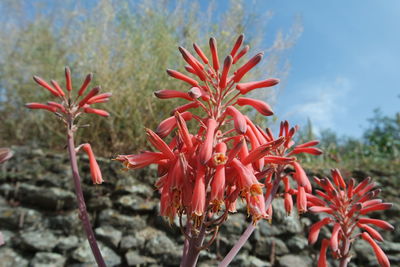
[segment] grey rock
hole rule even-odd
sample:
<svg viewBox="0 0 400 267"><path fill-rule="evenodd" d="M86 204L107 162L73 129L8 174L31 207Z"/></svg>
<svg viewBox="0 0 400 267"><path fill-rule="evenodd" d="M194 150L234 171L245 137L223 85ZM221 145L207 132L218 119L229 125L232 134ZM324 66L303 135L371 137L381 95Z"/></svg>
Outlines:
<svg viewBox="0 0 400 267"><path fill-rule="evenodd" d="M276 255L283 255L289 253L289 250L285 243L280 239L274 237L271 237L267 238L261 238L257 243L255 250L255 254L260 257L264 259L269 259L272 253Z"/></svg>
<svg viewBox="0 0 400 267"><path fill-rule="evenodd" d="M357 258L362 262L369 263L369 265L376 266L374 265L378 266L379 265L377 261L374 253L373 250L370 245L366 242L362 240L357 240L354 244L354 249L356 252L356 258Z"/></svg>
<svg viewBox="0 0 400 267"><path fill-rule="evenodd" d="M62 230L66 235L77 234L82 232L82 226L81 221L79 218L78 211L74 210L65 213L49 217L48 222L49 220L49 228L52 229Z"/></svg>
<svg viewBox="0 0 400 267"><path fill-rule="evenodd" d="M21 256L12 249L7 247L2 247L0 250L1 267L24 267L28 266L28 261Z"/></svg>
<svg viewBox="0 0 400 267"><path fill-rule="evenodd" d="M72 252L72 258L82 263L89 264L95 264L95 260L92 253L89 243L85 241L76 249ZM121 264L121 257L118 255L111 249L106 246L102 243L98 242L99 247L103 257L107 266L116 266Z"/></svg>
<svg viewBox="0 0 400 267"><path fill-rule="evenodd" d="M111 208L112 207L112 203L109 197L105 196L100 196L102 197L94 197L89 199L87 206L89 211L99 211Z"/></svg>
<svg viewBox="0 0 400 267"><path fill-rule="evenodd" d="M129 216L121 214L114 210L108 209L103 211L102 211L99 216L99 221L101 226L108 225L110 225L114 227L123 231L130 231L135 232L139 230L144 228L146 226L146 222L144 216Z"/></svg>
<svg viewBox="0 0 400 267"><path fill-rule="evenodd" d="M68 191L55 187L39 187L27 184L21 184L18 189L17 196L22 203L29 205L37 206L40 208L48 210L70 209L76 206L75 203L75 196L72 192Z"/></svg>
<svg viewBox="0 0 400 267"><path fill-rule="evenodd" d="M1 226L9 229L28 228L35 226L39 226L43 221L41 213L35 210L18 207L0 207L0 224Z"/></svg>
<svg viewBox="0 0 400 267"><path fill-rule="evenodd" d="M13 239L15 235L14 232L6 230L0 230L0 240L2 239L3 243L2 245L0 241L0 245L0 246L5 245L9 247L12 246Z"/></svg>
<svg viewBox="0 0 400 267"><path fill-rule="evenodd" d="M144 249L154 256L161 259L162 264L172 264L172 265L176 264L180 261L181 253L182 249L177 246L175 242L174 242L163 232L150 227L147 228L137 233L136 238L140 243L144 243Z"/></svg>
<svg viewBox="0 0 400 267"><path fill-rule="evenodd" d="M383 241L385 242L380 243L380 247L387 253L400 253L400 243L398 243L387 241Z"/></svg>
<svg viewBox="0 0 400 267"><path fill-rule="evenodd" d="M240 235L244 232L244 227L246 227L246 217L244 214L240 213L237 213L229 215L228 219L221 227L221 232L222 234L231 235Z"/></svg>
<svg viewBox="0 0 400 267"><path fill-rule="evenodd" d="M140 255L135 251L128 251L125 255L126 263L127 261L128 266L138 266L151 264L155 264L156 262L156 260L152 258L145 256Z"/></svg>
<svg viewBox="0 0 400 267"><path fill-rule="evenodd" d="M139 242L138 241L134 236L130 235L122 237L120 244L120 249L124 251L125 251L132 248L137 248L139 246Z"/></svg>
<svg viewBox="0 0 400 267"><path fill-rule="evenodd" d="M308 245L308 240L302 236L295 236L288 240L287 245L290 251L293 252L299 252L304 250Z"/></svg>
<svg viewBox="0 0 400 267"><path fill-rule="evenodd" d="M271 265L270 263L264 260L262 260L254 256L253 256L246 254L241 254L237 256L236 256L232 262L232 266L251 267L270 267Z"/></svg>
<svg viewBox="0 0 400 267"><path fill-rule="evenodd" d="M37 253L36 253L31 263L31 267L63 267L66 261L66 258L60 254L47 252L39 252Z"/></svg>
<svg viewBox="0 0 400 267"><path fill-rule="evenodd" d="M284 267L294 267L292 266L301 267L307 267L312 266L312 260L311 258L307 256L302 256L289 254L279 258L279 266Z"/></svg>
<svg viewBox="0 0 400 267"><path fill-rule="evenodd" d="M95 231L96 235L99 239L104 241L105 243L110 245L114 247L115 248L117 248L122 236L122 232L110 226L101 226L103 227L96 228Z"/></svg>
<svg viewBox="0 0 400 267"><path fill-rule="evenodd" d="M58 238L54 236L53 232L46 230L42 230L44 231L40 231L22 232L20 235L22 246L29 250L38 251L50 251L56 246L58 242Z"/></svg>
<svg viewBox="0 0 400 267"><path fill-rule="evenodd" d="M145 197L152 196L154 192L153 188L148 185L147 185L142 182L138 181L131 177L126 177L128 178L120 179L118 180L115 187L115 192L118 193L127 193L135 195L139 195L143 197Z"/></svg>
<svg viewBox="0 0 400 267"><path fill-rule="evenodd" d="M59 241L56 247L59 251L63 252L68 251L77 247L78 247L79 243L79 241L78 237L74 236L69 236L65 237L61 237L60 236Z"/></svg>
<svg viewBox="0 0 400 267"><path fill-rule="evenodd" d="M127 210L134 211L154 211L157 205L157 201L152 199L148 200L145 199L136 195L124 195L119 198L116 203L119 206Z"/></svg>

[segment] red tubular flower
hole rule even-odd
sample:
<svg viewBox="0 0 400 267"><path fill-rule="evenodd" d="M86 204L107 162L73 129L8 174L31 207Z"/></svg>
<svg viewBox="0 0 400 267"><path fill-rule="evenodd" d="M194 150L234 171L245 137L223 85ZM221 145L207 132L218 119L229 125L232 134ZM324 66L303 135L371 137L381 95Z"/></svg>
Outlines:
<svg viewBox="0 0 400 267"><path fill-rule="evenodd" d="M386 255L383 251L375 242L367 232L363 232L361 236L361 237L369 243L373 249L379 263L382 267L390 267L390 263L387 256Z"/></svg>
<svg viewBox="0 0 400 267"><path fill-rule="evenodd" d="M318 238L319 233L321 228L326 225L330 223L332 221L331 218L327 217L312 225L312 226L310 229L308 239L308 243L311 245L315 244Z"/></svg>
<svg viewBox="0 0 400 267"><path fill-rule="evenodd" d="M197 86L198 84L199 83L195 80L177 71L168 69L167 71L168 75L169 75L174 78L181 80L192 85L193 86Z"/></svg>
<svg viewBox="0 0 400 267"><path fill-rule="evenodd" d="M65 71L66 85L66 89L69 91L73 90L72 89L72 85L71 72L69 68L70 67L65 67Z"/></svg>
<svg viewBox="0 0 400 267"><path fill-rule="evenodd" d="M245 74L258 64L261 60L263 56L263 53L259 53L252 58L245 64L240 68L237 70L233 78L233 79L235 82L239 82Z"/></svg>
<svg viewBox="0 0 400 267"><path fill-rule="evenodd" d="M78 95L81 96L82 96L90 83L93 77L93 73L92 75L91 73L87 75L79 91L78 90Z"/></svg>
<svg viewBox="0 0 400 267"><path fill-rule="evenodd" d="M323 239L320 252L318 263L318 267L326 267L328 266L326 257L326 253L330 243L328 239Z"/></svg>
<svg viewBox="0 0 400 267"><path fill-rule="evenodd" d="M231 55L227 56L224 62L224 64L222 74L220 80L219 86L222 90L223 89L226 87L227 79L228 72L229 72L232 65L233 60Z"/></svg>
<svg viewBox="0 0 400 267"><path fill-rule="evenodd" d="M181 106L176 107L175 109L171 111L171 115L175 114L176 112L183 113L188 110L190 109L199 107L200 104L197 102L191 102L186 104L185 104Z"/></svg>
<svg viewBox="0 0 400 267"><path fill-rule="evenodd" d="M242 134L246 133L247 127L247 126L245 118L242 113L239 112L235 107L231 106L229 106L228 108L227 106L226 113L229 115L233 117L234 123L235 128L237 132Z"/></svg>
<svg viewBox="0 0 400 267"><path fill-rule="evenodd" d="M96 87L92 89L91 90L87 95L80 101L78 105L79 107L83 107L88 101L90 99L96 95L100 92L100 87Z"/></svg>
<svg viewBox="0 0 400 267"><path fill-rule="evenodd" d="M239 106L248 105L252 106L254 108L260 113L265 116L271 116L274 114L270 106L266 103L260 100L256 100L254 99L241 97L237 99L237 103Z"/></svg>
<svg viewBox="0 0 400 267"><path fill-rule="evenodd" d="M82 148L87 154L89 158L90 170L93 183L94 184L101 184L103 181L101 171L96 160L93 152L91 148L90 144L84 144L82 147Z"/></svg>
<svg viewBox="0 0 400 267"><path fill-rule="evenodd" d="M211 53L212 55L213 67L216 72L219 70L219 62L217 48L217 43L215 38L210 38L209 44Z"/></svg>
<svg viewBox="0 0 400 267"><path fill-rule="evenodd" d="M28 103L24 105L26 106L26 107L30 109L44 109L52 112L56 112L57 109L58 108L50 105L48 105L37 103Z"/></svg>
<svg viewBox="0 0 400 267"><path fill-rule="evenodd" d="M194 99L186 92L184 92L173 90L161 90L154 92L154 94L157 98L163 99L178 98L180 98L185 99L191 101Z"/></svg>
<svg viewBox="0 0 400 267"><path fill-rule="evenodd" d="M64 92L57 82L53 80L51 80L51 83L57 91L60 96L65 96L65 93Z"/></svg>
<svg viewBox="0 0 400 267"><path fill-rule="evenodd" d="M172 132L172 131L176 126L176 120L174 116L171 116L160 123L157 128L155 132L162 138L166 137L166 136ZM192 118L192 114L189 112L185 112L181 113L182 118L186 121L191 119Z"/></svg>
<svg viewBox="0 0 400 267"><path fill-rule="evenodd" d="M239 90L242 95L246 94L251 91L255 89L274 86L279 83L279 80L277 79L268 79L266 80L254 82L250 82L237 84L236 89Z"/></svg>
<svg viewBox="0 0 400 267"><path fill-rule="evenodd" d="M230 55L233 59L234 58L237 52L241 46L244 40L244 34L241 34L236 41L230 53Z"/></svg>
<svg viewBox="0 0 400 267"><path fill-rule="evenodd" d="M96 109L87 107L88 108L84 108L84 112L86 113L90 113L99 115L105 117L109 117L110 114L106 111L100 109Z"/></svg>
<svg viewBox="0 0 400 267"><path fill-rule="evenodd" d="M202 164L198 164L199 166L197 174L195 180L195 184L193 192L192 202L193 208L192 214L195 216L199 217L203 216L205 209L206 194L205 189L205 166Z"/></svg>
<svg viewBox="0 0 400 267"><path fill-rule="evenodd" d="M225 155L227 148L226 143L219 143L216 145L215 152L213 157L213 161L216 166L215 169L215 174L212 180L211 185L211 202L214 206L214 211L218 211L221 209L220 205L224 202L225 184L225 164L227 159Z"/></svg>
<svg viewBox="0 0 400 267"><path fill-rule="evenodd" d="M249 51L250 48L247 44L233 59L233 64L237 64L235 63L239 60Z"/></svg>
<svg viewBox="0 0 400 267"><path fill-rule="evenodd" d="M381 266L389 266L389 262L385 254L373 240L370 236L379 241L383 241L382 236L373 228L367 224L371 224L385 230L394 230L394 226L383 220L359 217L372 211L389 209L391 207L391 203L380 203L383 201L374 198L379 194L380 190L373 190L374 184L370 178L364 180L358 185L354 187L354 178L347 184L337 169L331 169L334 185L327 178L323 179L314 179L326 192L316 191L317 194L324 198L325 201L316 201L315 196L308 194L309 206L310 211L317 211L329 215L321 221L313 225L310 230L309 239L311 245L317 241L318 234L316 229L320 229L323 225L334 224L330 241L330 246L334 256L344 262L348 262L351 258L351 254L349 250L351 246L350 243L354 241L356 237L360 237L354 230L358 227L362 232L361 237L368 241L373 248ZM326 248L322 247L321 253L326 254Z"/></svg>
<svg viewBox="0 0 400 267"><path fill-rule="evenodd" d="M41 78L37 76L33 76L34 81L41 86L46 89L55 96L61 96L61 95L57 90L53 88L46 82Z"/></svg>
<svg viewBox="0 0 400 267"><path fill-rule="evenodd" d="M211 157L213 148L214 134L215 130L217 126L217 122L214 119L210 118L207 121L207 128L206 133L205 140L200 149L199 154L200 163L202 164L206 164Z"/></svg>
<svg viewBox="0 0 400 267"><path fill-rule="evenodd" d="M205 63L203 64L208 64L209 60L208 62L208 59L200 48L196 43L193 43L193 48L194 48L196 52L202 60Z"/></svg>

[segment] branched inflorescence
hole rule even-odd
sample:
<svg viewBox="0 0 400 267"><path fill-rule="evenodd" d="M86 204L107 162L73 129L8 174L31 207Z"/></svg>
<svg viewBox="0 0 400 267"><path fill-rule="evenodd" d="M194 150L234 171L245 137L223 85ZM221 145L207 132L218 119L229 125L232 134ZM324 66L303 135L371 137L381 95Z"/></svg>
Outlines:
<svg viewBox="0 0 400 267"><path fill-rule="evenodd" d="M155 131L146 128L148 139L158 152L147 151L134 155L120 155L116 159L123 162L127 169L135 169L144 167L150 164L157 164L159 180L155 183L161 195L161 214L172 220L178 215L181 222L184 215L188 218L191 231L183 231L187 238L191 238L205 228L214 234L211 240L215 237L219 227L227 218L229 212L236 212L236 199L243 199L246 203L248 213L252 218L254 224L261 219L270 217L272 211L269 205L277 190L286 166L292 166L295 170L293 177L297 184L297 189L288 188L288 177L284 178L286 186L285 195L288 213L292 210L291 197L294 193L301 200L300 211L307 211L306 192L311 193L311 185L304 171L294 156L300 153L318 155L323 152L314 147L319 142L313 141L295 147L293 139L298 127L290 127L287 121L281 123L280 132L276 138L269 129L263 130L237 109L242 106L251 106L264 116L271 116L273 113L268 103L243 96L258 88L270 87L279 83L277 79L240 83L244 76L262 60L263 53L257 54L240 67L236 67L240 60L249 50L248 46L242 47L244 38L242 34L235 43L230 53L220 65L216 40L211 38L209 44L211 55L211 61L197 44L192 45L199 59L181 46L179 50L187 64L185 68L194 78L174 70L167 70L168 75L188 84L188 91L164 90L156 91L155 96L162 99L177 98L186 99L188 103L175 108L172 112L172 116L161 122ZM189 132L186 122L194 119L198 126L195 133ZM170 142L162 140L171 134ZM196 114L190 113L194 109L201 109Z"/></svg>
<svg viewBox="0 0 400 267"><path fill-rule="evenodd" d="M325 191L315 190L318 197L307 193L307 204L310 212L327 214L327 216L312 226L309 235L309 243L314 244L317 240L321 228L326 225L333 225L331 239L323 239L318 266L327 266L326 253L329 247L332 252L333 257L341 261L341 266L346 266L351 258L350 249L353 242L359 237L367 241L372 247L381 266L390 266L389 260L383 251L374 240L381 242L384 240L379 232L369 225L386 230L394 230L393 226L384 220L372 219L365 216L372 212L384 210L388 209L392 207L392 203L382 203L382 200L376 198L381 190L376 188L376 184L372 182L370 178L367 178L357 185L354 179L351 179L349 183L345 182L338 169L333 169L331 172L334 184L327 178L314 178L316 183Z"/></svg>
<svg viewBox="0 0 400 267"><path fill-rule="evenodd" d="M51 94L59 99L59 102L48 101L47 104L35 103L27 103L26 107L32 109L41 109L49 111L55 114L59 119L63 121L66 126L67 138L67 145L70 159L78 205L79 216L83 224L90 245L98 266L106 266L98 246L90 223L81 186L81 180L79 174L77 163L76 154L81 148L88 154L91 175L93 184L101 184L103 180L101 172L91 147L88 143L82 144L76 147L74 141L74 134L79 127L84 127L88 125L76 125L75 123L77 118L84 113L89 113L96 114L101 116L108 117L109 113L100 109L92 108L91 105L99 103L104 103L108 101L112 93L107 93L99 94L100 87L92 88L85 96L85 93L92 79L92 74L87 75L76 96L74 97L70 94L73 90L70 68L65 67L66 89L66 93L56 81L52 80L51 85L41 78L36 76L33 77L34 81L42 87L48 90Z"/></svg>
<svg viewBox="0 0 400 267"><path fill-rule="evenodd" d="M59 99L59 102L49 101L45 104L39 103L27 103L25 107L32 109L43 109L54 113L58 118L62 120L67 127L69 134L73 134L80 127L85 127L86 125L79 126L75 124L76 119L83 113L96 114L104 117L108 117L109 113L101 109L92 108L91 106L95 104L108 102L111 95L111 93L105 93L99 94L100 90L100 87L93 87L85 96L85 93L92 79L93 75L88 73L75 98L71 95L72 87L72 82L70 69L66 66L65 70L66 84L66 93L56 81L51 80L51 85L41 78L37 76L33 77L34 81L42 87L48 90L51 94ZM92 180L94 184L101 184L103 181L101 173L91 148L90 144L83 144L75 148L77 152L81 147L86 152L89 158Z"/></svg>

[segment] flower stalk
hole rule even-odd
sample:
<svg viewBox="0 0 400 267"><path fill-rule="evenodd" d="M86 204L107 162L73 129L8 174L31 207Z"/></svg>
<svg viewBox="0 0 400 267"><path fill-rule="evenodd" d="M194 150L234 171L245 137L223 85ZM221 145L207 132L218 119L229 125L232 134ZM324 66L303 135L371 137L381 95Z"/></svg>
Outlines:
<svg viewBox="0 0 400 267"><path fill-rule="evenodd" d="M92 74L87 75L76 97L72 99L71 92L73 89L70 69L66 66L65 70L66 86L66 94L57 82L52 80L51 85L41 78L36 76L33 77L34 81L42 87L50 92L54 96L58 98L60 102L49 101L47 104L35 103L27 103L26 107L30 109L40 109L49 111L56 115L58 119L62 121L66 127L67 135L67 147L70 161L77 200L79 216L81 221L94 257L98 266L105 267L106 265L99 248L90 222L81 185L81 179L79 174L76 153L82 148L88 155L91 175L93 184L101 184L103 181L101 171L91 148L90 144L82 144L76 147L74 140L74 135L79 127L74 124L75 119L84 113L100 115L104 117L108 117L109 113L100 109L91 108L92 104L108 102L111 93L98 94L100 91L100 87L96 87L90 90L86 96L83 96L92 78ZM84 99L79 100L80 96Z"/></svg>

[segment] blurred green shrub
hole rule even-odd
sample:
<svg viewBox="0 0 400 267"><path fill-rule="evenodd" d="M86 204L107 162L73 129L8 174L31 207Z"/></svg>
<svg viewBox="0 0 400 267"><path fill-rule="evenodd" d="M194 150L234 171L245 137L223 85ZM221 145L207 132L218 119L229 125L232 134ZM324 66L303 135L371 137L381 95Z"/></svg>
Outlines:
<svg viewBox="0 0 400 267"><path fill-rule="evenodd" d="M304 127L300 131L298 143L311 139L316 139L320 140L320 147L325 153L319 157L314 157L304 156L303 161L307 162L307 167L319 169L337 167L344 169L351 170L357 169L362 170L370 170L384 173L395 174L400 171L400 113L396 113L393 117L382 115L379 109L375 109L373 118L368 119L369 125L361 138L355 138L343 136L339 136L331 129L323 129L317 136L313 131L311 121Z"/></svg>
<svg viewBox="0 0 400 267"><path fill-rule="evenodd" d="M1 24L0 31L0 145L34 143L43 147L51 147L61 149L65 137L60 130L61 124L56 124L43 112L32 113L22 107L24 103L45 101L48 97L46 90L36 90L32 75L37 75L47 80L54 79L64 86L63 69L66 64L72 68L74 87L79 87L87 73L94 72L93 86L101 84L104 92L112 91L113 96L106 109L112 113L109 119L93 118L91 127L87 128L82 135L88 140L76 140L80 142L89 140L103 156L132 152L144 144L144 126L154 128L159 121L167 117L176 101L161 101L154 98L152 92L156 90L165 89L187 90L183 84L168 78L165 69L172 68L182 71L184 65L177 48L182 45L192 50L192 42L196 41L203 48L208 45L208 37L215 36L218 41L218 48L222 56L241 32L246 34L246 41L253 45L251 52L243 61L249 58L260 48L267 52L264 64L247 79L276 76L282 79L287 73L288 65L285 59L285 51L289 50L301 32L301 27L297 22L287 36L279 32L268 47L261 47L265 37L266 23L272 14L260 14L259 11L251 12L249 8L244 8L245 1L232 1L227 10L222 12L214 9L212 4L208 4L205 8L190 0L172 1L130 1L126 0L76 1L19 1L5 0L0 3Z"/></svg>

